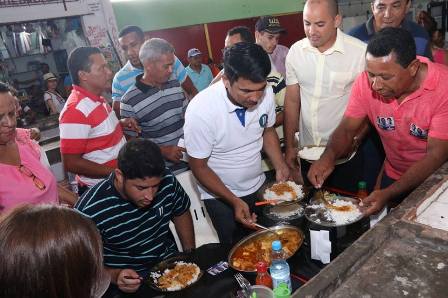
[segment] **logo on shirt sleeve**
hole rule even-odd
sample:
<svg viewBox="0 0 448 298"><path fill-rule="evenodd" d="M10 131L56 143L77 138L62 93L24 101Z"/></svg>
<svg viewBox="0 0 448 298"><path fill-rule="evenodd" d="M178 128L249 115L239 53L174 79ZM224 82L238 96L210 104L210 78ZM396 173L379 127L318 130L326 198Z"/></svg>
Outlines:
<svg viewBox="0 0 448 298"><path fill-rule="evenodd" d="M260 118L259 117L259 121L260 127L264 127L263 128L267 127L268 119L268 115L266 114L262 114Z"/></svg>
<svg viewBox="0 0 448 298"><path fill-rule="evenodd" d="M411 123L410 126L410 134L420 139L427 139L428 135L428 130L425 130L417 126L415 123Z"/></svg>
<svg viewBox="0 0 448 298"><path fill-rule="evenodd" d="M377 116L377 123L378 127L384 130L391 131L391 130L395 130L395 122L393 117L383 117Z"/></svg>

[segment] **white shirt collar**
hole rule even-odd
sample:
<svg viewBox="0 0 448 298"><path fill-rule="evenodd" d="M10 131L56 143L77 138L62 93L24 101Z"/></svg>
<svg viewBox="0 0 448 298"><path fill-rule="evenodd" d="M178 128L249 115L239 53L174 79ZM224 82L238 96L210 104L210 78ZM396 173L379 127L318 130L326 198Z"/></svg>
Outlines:
<svg viewBox="0 0 448 298"><path fill-rule="evenodd" d="M344 52L344 37L342 32L338 27L337 31L337 35L335 43L328 49L324 52L322 53L316 48L311 45L308 38L307 37L305 41L302 45L302 48L310 50L319 53L323 55L329 55L335 52L345 53Z"/></svg>

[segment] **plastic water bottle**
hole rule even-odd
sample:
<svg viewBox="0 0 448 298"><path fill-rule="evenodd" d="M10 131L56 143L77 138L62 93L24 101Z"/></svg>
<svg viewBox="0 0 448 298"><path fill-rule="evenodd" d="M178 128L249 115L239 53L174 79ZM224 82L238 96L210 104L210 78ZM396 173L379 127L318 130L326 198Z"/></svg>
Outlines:
<svg viewBox="0 0 448 298"><path fill-rule="evenodd" d="M273 283L273 289L277 288L281 283L285 283L288 287L291 293L292 290L290 275L290 268L284 257L284 253L282 249L282 245L280 241L277 240L272 242L272 253L271 257L272 261L270 268L270 272Z"/></svg>

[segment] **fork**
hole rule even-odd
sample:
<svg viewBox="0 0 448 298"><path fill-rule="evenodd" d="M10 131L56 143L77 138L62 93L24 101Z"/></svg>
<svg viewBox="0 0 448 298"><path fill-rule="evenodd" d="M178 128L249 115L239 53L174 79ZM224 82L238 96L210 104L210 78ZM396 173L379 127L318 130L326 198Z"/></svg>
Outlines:
<svg viewBox="0 0 448 298"><path fill-rule="evenodd" d="M249 281L245 278L243 277L241 273L238 273L234 275L234 276L243 292L244 297L250 297L251 291L251 285Z"/></svg>
<svg viewBox="0 0 448 298"><path fill-rule="evenodd" d="M316 198L320 201L324 203L324 204L328 206L329 203L325 197L324 193L323 192L322 188L318 188L315 193Z"/></svg>

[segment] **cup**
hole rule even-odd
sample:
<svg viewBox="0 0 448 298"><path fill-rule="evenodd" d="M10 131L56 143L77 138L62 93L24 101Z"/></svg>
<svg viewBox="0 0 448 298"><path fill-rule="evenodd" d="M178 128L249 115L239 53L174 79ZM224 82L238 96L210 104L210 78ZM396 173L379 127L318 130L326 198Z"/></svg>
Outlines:
<svg viewBox="0 0 448 298"><path fill-rule="evenodd" d="M275 298L290 298L291 296L291 292L286 283L281 283L276 287L273 292L275 296Z"/></svg>
<svg viewBox="0 0 448 298"><path fill-rule="evenodd" d="M257 298L274 298L274 292L269 288L265 286L261 285L253 285L255 286L251 286L251 293L250 297Z"/></svg>

